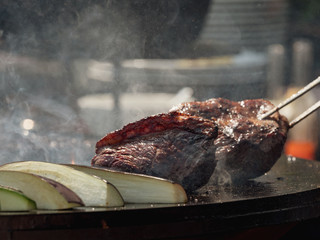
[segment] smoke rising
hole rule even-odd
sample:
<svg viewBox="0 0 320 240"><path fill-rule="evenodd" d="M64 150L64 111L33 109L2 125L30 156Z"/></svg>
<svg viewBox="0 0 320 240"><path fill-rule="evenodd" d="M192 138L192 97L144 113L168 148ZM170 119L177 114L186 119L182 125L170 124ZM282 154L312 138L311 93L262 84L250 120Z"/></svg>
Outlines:
<svg viewBox="0 0 320 240"><path fill-rule="evenodd" d="M136 46L138 35L132 33L140 31L134 29L135 22L126 11L124 6L112 1L42 1L29 0L25 1L4 1L0 7L0 28L2 32L0 67L0 102L1 106L0 113L0 163L25 160L33 160L55 162L72 162L90 164L90 159L94 152L94 140L87 136L87 129L78 116L77 108L74 102L78 95L74 90L72 77L69 65L74 59L81 58L110 59L122 57L129 54L138 55L139 50ZM26 129L21 123L27 119L33 122L34 126Z"/></svg>
<svg viewBox="0 0 320 240"><path fill-rule="evenodd" d="M88 130L79 117L79 111L76 101L84 92L78 92L72 71L72 63L78 59L94 59L98 61L108 61L118 66L119 62L125 59L140 58L173 58L184 52L192 43L199 31L209 0L204 1L200 4L189 0L158 1L152 0L133 1L115 0L100 1L96 0L71 0L67 1L57 0L18 0L14 1L4 0L0 6L0 127L2 133L0 137L0 163L22 160L40 160L38 161L89 163L94 151L95 136L88 135ZM32 122L32 128L24 128L23 121ZM195 4L203 8L194 8Z"/></svg>

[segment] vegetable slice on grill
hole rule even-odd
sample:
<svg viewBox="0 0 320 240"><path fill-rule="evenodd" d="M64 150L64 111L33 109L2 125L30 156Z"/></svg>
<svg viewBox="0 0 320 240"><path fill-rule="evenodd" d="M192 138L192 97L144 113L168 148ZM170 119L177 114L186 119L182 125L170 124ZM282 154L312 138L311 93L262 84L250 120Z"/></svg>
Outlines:
<svg viewBox="0 0 320 240"><path fill-rule="evenodd" d="M18 171L0 170L0 185L15 189L20 191L27 197L31 199L35 202L38 209L50 209L48 210L67 209L82 206L83 204L80 198L72 191L63 185L55 181L32 174L24 172ZM2 204L1 208L4 206Z"/></svg>
<svg viewBox="0 0 320 240"><path fill-rule="evenodd" d="M93 176L64 165L52 163L45 162L29 161L23 161L21 162L14 162L10 163L0 166L0 169L6 170L10 170L21 171L36 174L47 178L52 179L64 185L69 188L77 194L82 200L85 206L98 207L114 207L123 206L124 203L122 197L118 191L113 185L98 177Z"/></svg>
<svg viewBox="0 0 320 240"><path fill-rule="evenodd" d="M125 202L132 203L182 203L187 202L187 196L185 191L181 185L165 179L139 174L128 173L105 169L86 166L80 165L67 165L73 168L86 173L97 176L106 180L113 184L119 191L124 199Z"/></svg>
<svg viewBox="0 0 320 240"><path fill-rule="evenodd" d="M36 209L36 203L32 200L26 196L20 191L12 188L1 186L0 187L0 210L3 211L26 211Z"/></svg>

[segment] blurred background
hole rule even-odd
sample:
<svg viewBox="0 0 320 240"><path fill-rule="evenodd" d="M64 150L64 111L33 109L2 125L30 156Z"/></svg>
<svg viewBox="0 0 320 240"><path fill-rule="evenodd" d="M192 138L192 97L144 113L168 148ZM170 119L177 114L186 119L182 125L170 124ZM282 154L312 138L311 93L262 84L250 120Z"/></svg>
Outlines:
<svg viewBox="0 0 320 240"><path fill-rule="evenodd" d="M173 106L181 102L221 97L237 100L256 98L266 98L276 104L320 75L320 2L316 0L169 0L88 0L1 0L0 8L0 163L22 160L34 160L56 162L72 162L89 165L94 154L95 142L108 132L119 128L125 124L149 115L167 111ZM287 154L313 160L319 160L319 111L291 130L285 150ZM284 109L282 113L291 119L319 99L320 91L318 87L296 103Z"/></svg>

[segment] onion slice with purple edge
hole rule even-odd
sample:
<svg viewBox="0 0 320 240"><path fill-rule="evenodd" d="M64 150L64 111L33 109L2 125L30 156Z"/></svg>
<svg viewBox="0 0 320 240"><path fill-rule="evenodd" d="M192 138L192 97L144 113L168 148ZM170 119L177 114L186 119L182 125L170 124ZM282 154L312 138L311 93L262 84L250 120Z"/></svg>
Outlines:
<svg viewBox="0 0 320 240"><path fill-rule="evenodd" d="M67 209L75 207L83 206L82 200L74 192L63 185L57 182L50 179L44 178L40 176L28 173L19 171L5 170L0 170L0 185L4 187L16 189L17 190L27 197L33 200L36 204L36 209L56 210L63 209ZM17 207L9 210L21 210L21 206L15 206Z"/></svg>
<svg viewBox="0 0 320 240"><path fill-rule="evenodd" d="M42 176L51 179L60 183L71 189L73 191L81 198L85 206L90 207L116 207L123 206L124 202L122 197L117 189L113 185L98 177L90 175L67 166L59 164L45 162L31 161L23 161L19 162L14 162L6 164L0 166L0 170L11 170L25 172L34 174Z"/></svg>

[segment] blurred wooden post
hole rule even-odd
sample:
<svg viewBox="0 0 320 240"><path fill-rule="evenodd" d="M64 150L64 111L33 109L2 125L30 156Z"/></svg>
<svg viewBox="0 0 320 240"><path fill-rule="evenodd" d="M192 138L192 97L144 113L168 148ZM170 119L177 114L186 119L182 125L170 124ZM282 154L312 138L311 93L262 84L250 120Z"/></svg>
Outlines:
<svg viewBox="0 0 320 240"><path fill-rule="evenodd" d="M283 92L284 79L285 65L285 49L283 45L279 44L273 44L275 45L270 45L268 49L268 59L267 80L267 97L270 99L276 99L282 96Z"/></svg>
<svg viewBox="0 0 320 240"><path fill-rule="evenodd" d="M292 66L292 84L296 86L303 86L309 83L313 78L312 70L313 68L313 47L312 43L308 40L304 39L300 40L298 40L293 43L293 47Z"/></svg>

